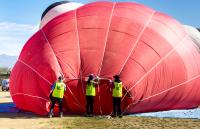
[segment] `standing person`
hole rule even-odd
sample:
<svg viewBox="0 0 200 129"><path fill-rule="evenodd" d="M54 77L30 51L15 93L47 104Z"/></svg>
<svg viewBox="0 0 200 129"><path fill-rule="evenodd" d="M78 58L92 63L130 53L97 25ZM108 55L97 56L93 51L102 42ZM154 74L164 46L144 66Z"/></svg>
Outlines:
<svg viewBox="0 0 200 129"><path fill-rule="evenodd" d="M98 78L95 79L93 74L90 74L88 80L87 79L86 92L86 116L90 116L90 117L94 116L93 110L94 104L94 98L96 95L96 91L95 87L97 83L98 85Z"/></svg>
<svg viewBox="0 0 200 129"><path fill-rule="evenodd" d="M114 78L114 82L112 83L113 87L112 95L113 99L113 117L119 116L120 118L122 117L121 106L122 91L123 86L121 80L120 81L120 76L118 75L113 76Z"/></svg>
<svg viewBox="0 0 200 129"><path fill-rule="evenodd" d="M49 118L51 118L53 115L53 111L56 101L59 105L59 116L62 117L63 117L62 105L62 101L64 94L64 93L66 90L66 86L63 82L63 78L61 76L57 79L59 80L55 82L52 86L50 97L52 103L49 114Z"/></svg>

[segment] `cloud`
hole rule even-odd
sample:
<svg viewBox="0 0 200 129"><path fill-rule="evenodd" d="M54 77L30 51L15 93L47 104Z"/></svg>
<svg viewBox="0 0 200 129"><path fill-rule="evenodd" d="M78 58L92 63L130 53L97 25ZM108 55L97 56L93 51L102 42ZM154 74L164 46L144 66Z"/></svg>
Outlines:
<svg viewBox="0 0 200 129"><path fill-rule="evenodd" d="M22 48L26 42L38 29L38 25L20 24L9 22L0 22L0 54L15 55L19 55Z"/></svg>

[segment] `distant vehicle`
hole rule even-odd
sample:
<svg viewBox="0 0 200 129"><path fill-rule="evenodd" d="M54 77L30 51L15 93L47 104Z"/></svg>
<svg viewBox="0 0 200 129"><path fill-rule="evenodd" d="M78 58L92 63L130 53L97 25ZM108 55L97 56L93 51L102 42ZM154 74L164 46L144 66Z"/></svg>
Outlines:
<svg viewBox="0 0 200 129"><path fill-rule="evenodd" d="M3 90L8 91L9 91L9 79L3 79L2 82L1 86L2 84L2 91L5 91Z"/></svg>

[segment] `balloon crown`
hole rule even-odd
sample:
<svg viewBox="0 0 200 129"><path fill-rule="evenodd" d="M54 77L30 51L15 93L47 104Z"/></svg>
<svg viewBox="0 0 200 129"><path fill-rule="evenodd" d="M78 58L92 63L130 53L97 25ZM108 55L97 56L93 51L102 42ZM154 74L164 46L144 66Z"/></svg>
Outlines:
<svg viewBox="0 0 200 129"><path fill-rule="evenodd" d="M56 2L47 7L43 13L41 17L41 21L45 15L46 15L48 11L57 6L62 4L69 3L71 2L69 1L59 1L61 2Z"/></svg>

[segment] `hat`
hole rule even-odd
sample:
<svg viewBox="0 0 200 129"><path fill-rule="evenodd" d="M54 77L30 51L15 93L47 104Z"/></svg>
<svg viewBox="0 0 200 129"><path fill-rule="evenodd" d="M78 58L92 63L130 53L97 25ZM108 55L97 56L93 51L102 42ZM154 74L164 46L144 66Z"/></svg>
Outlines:
<svg viewBox="0 0 200 129"><path fill-rule="evenodd" d="M94 77L93 73L92 75L91 73L89 76L89 79L93 79Z"/></svg>
<svg viewBox="0 0 200 129"><path fill-rule="evenodd" d="M61 76L58 77L59 80L63 80L63 77Z"/></svg>
<svg viewBox="0 0 200 129"><path fill-rule="evenodd" d="M119 75L115 75L114 77L113 75L113 78L118 79L121 77Z"/></svg>

